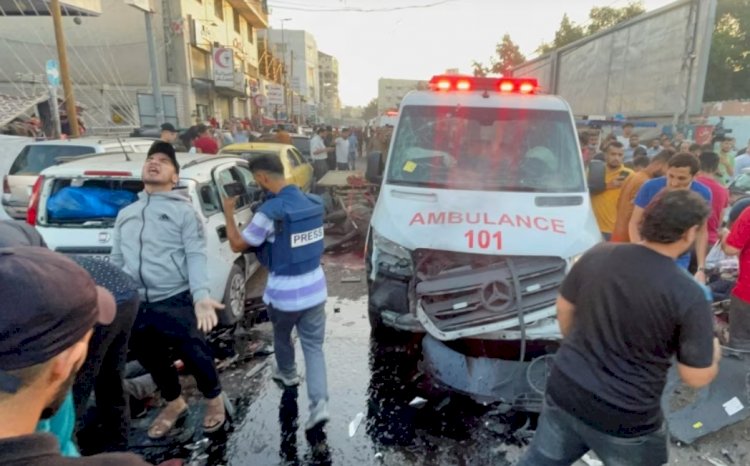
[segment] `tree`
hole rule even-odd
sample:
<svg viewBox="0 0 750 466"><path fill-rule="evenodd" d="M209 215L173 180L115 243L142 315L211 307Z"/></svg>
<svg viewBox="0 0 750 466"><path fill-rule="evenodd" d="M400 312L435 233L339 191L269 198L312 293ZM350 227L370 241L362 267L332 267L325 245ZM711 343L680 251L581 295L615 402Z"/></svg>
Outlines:
<svg viewBox="0 0 750 466"><path fill-rule="evenodd" d="M589 23L586 29L587 35L595 34L601 30L607 29L617 24L633 18L645 12L645 9L642 2L630 2L627 6L621 8L603 7L593 7L589 13Z"/></svg>
<svg viewBox="0 0 750 466"><path fill-rule="evenodd" d="M713 34L704 93L704 101L715 101L750 98L750 0L719 0L717 8L715 29Z"/></svg>
<svg viewBox="0 0 750 466"><path fill-rule="evenodd" d="M377 98L373 98L364 108L362 118L365 120L370 120L378 116L378 105Z"/></svg>
<svg viewBox="0 0 750 466"><path fill-rule="evenodd" d="M500 43L496 44L496 55L490 59L490 65L486 66L479 62L475 61L472 64L474 76L485 76L489 74L500 74L504 75L508 73L509 69L525 62L526 58L521 52L519 46L513 42L509 34L506 33L502 38Z"/></svg>
<svg viewBox="0 0 750 466"><path fill-rule="evenodd" d="M554 40L550 43L543 43L537 48L536 52L540 54L545 54L569 44L589 35L594 34L602 30L607 29L615 25L633 18L645 12L645 9L641 1L637 1L620 8L604 7L593 7L590 11L588 17L587 25L576 25L565 13L562 19L559 27L555 34Z"/></svg>
<svg viewBox="0 0 750 466"><path fill-rule="evenodd" d="M543 54L564 46L583 38L586 34L582 26L577 25L572 21L570 19L567 14L564 14L559 27L555 34L554 40L551 44L545 43L541 44L537 50L538 53Z"/></svg>

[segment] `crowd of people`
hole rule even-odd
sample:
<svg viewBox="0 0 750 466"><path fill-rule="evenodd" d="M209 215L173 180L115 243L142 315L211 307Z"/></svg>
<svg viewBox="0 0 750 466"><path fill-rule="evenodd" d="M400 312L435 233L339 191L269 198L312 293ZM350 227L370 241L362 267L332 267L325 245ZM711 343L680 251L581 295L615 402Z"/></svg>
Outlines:
<svg viewBox="0 0 750 466"><path fill-rule="evenodd" d="M205 233L188 196L181 190L175 190L180 170L173 145L166 139L152 144L141 172L144 188L137 201L119 211L112 235L113 246L108 262L78 257L70 258L49 250L34 227L11 221L0 221L0 302L4 317L0 321L0 414L4 421L0 431L0 463L12 465L107 464L146 464L140 457L127 453L131 413L125 380L127 359L135 359L147 372L164 403L150 423L147 434L153 440L162 439L186 422L192 411L182 392L176 360L194 377L205 402L201 432L208 434L223 429L227 421L227 404L207 335L218 323L217 311L224 306L210 297ZM323 248L323 207L319 197L304 194L295 186L286 184L281 160L275 155L252 159L249 167L257 183L271 193L251 221L240 233L232 216L235 199L225 201L229 239L235 251L254 250L270 273L264 298L274 327L276 366L274 377L285 389L299 385L291 335L295 326L305 353L310 410L307 430L318 429L328 421L326 369L322 350L325 325L326 278L320 265ZM95 392L97 418L91 443L83 441L84 415ZM299 232L309 238L304 247L293 247L292 235ZM165 125L163 139L174 138L174 129ZM82 445L87 445L84 457L79 457Z"/></svg>
<svg viewBox="0 0 750 466"><path fill-rule="evenodd" d="M544 403L535 437L519 464L523 466L570 465L591 449L604 464L660 465L668 462L668 435L660 400L674 357L678 375L686 385L697 388L710 384L718 374L722 353L721 342L715 337L711 289L706 286L708 248L721 249L726 256L739 256L739 275L733 289L729 314L729 348L742 351L750 350L750 209L750 200L739 201L730 209L728 226L723 224L729 204L728 183L743 172L734 151L734 139L724 138L717 146L693 144L678 133L673 141L664 134L643 147L631 124L626 124L622 136L607 135L599 145L599 135L586 132L581 135L582 156L587 163L592 208L605 241L584 254L573 266L558 292L557 316L563 338L548 379ZM594 169L594 159L604 164L604 171Z"/></svg>

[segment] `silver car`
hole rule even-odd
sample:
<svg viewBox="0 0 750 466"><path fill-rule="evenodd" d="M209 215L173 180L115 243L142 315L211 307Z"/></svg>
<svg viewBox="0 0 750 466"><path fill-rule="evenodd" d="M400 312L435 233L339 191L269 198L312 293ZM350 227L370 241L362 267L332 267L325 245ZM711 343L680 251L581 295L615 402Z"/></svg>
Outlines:
<svg viewBox="0 0 750 466"><path fill-rule="evenodd" d="M71 140L54 140L30 143L24 147L16 157L3 181L2 205L9 216L16 219L25 219L29 201L34 185L41 171L63 161L67 157L73 157L88 154L120 150L130 152L146 152L154 141L148 139L134 138L115 139L87 138L80 138Z"/></svg>

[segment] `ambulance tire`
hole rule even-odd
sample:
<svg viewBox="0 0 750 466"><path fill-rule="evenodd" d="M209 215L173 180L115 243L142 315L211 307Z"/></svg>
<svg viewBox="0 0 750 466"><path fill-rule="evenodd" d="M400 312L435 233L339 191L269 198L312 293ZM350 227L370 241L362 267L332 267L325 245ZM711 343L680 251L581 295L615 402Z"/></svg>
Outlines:
<svg viewBox="0 0 750 466"><path fill-rule="evenodd" d="M246 283L244 270L238 264L233 264L230 271L222 302L226 307L222 310L218 311L219 324L223 326L230 326L243 319L246 293Z"/></svg>

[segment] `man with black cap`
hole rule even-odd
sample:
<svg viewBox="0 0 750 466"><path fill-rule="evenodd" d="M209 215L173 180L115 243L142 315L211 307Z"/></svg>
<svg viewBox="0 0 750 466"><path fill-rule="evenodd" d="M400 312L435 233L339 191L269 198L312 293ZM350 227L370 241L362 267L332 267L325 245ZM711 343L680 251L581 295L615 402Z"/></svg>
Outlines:
<svg viewBox="0 0 750 466"><path fill-rule="evenodd" d="M0 321L0 439L0 464L7 465L147 465L140 457L129 453L105 454L82 458L69 458L61 456L59 443L51 434L33 432L39 420L51 417L60 407L86 357L88 344L95 323L110 324L115 316L115 303L111 294L104 289L96 286L87 272L68 258L41 247L18 247L14 248L0 248L0 305L3 317Z"/></svg>
<svg viewBox="0 0 750 466"><path fill-rule="evenodd" d="M148 433L151 438L162 438L181 420L187 416L188 406L183 397L177 371L170 356L173 349L197 381L198 388L208 400L203 428L207 432L216 431L224 425L225 413L221 388L214 360L203 333L211 330L218 322L217 310L224 307L209 296L206 242L202 224L195 211L186 190L173 190L179 180L179 167L173 146L164 142L156 142L150 149L142 171L144 191L139 194L139 200L120 211L115 223L111 262L122 269L135 280L139 287L141 304L131 337L131 348L139 361L151 374L167 404L151 425Z"/></svg>
<svg viewBox="0 0 750 466"><path fill-rule="evenodd" d="M177 130L172 124L167 122L161 125L161 130L160 141L172 144L176 141L178 134Z"/></svg>
<svg viewBox="0 0 750 466"><path fill-rule="evenodd" d="M95 452L127 450L130 419L127 396L123 386L123 381L129 340L139 301L137 286L132 278L110 263L82 256L73 256L73 260L90 274L96 284L105 288L115 297L117 311L113 321L107 325L95 326L88 348L88 356L77 374L75 382L72 388L76 419L80 421L85 413L92 390L95 390L98 419L95 442L90 446L81 443L80 448ZM46 248L46 244L39 232L28 224L12 221L0 221L0 248L7 247L33 246ZM78 441L82 442L87 438L79 431Z"/></svg>

